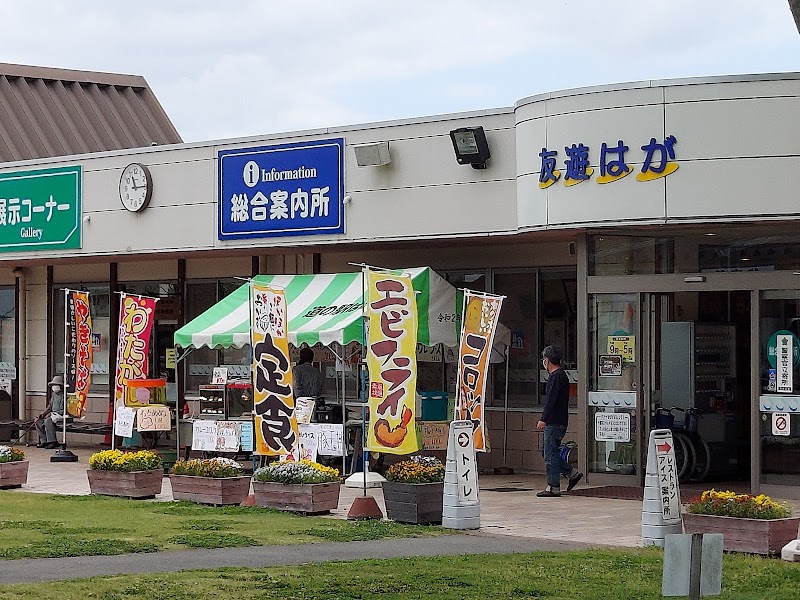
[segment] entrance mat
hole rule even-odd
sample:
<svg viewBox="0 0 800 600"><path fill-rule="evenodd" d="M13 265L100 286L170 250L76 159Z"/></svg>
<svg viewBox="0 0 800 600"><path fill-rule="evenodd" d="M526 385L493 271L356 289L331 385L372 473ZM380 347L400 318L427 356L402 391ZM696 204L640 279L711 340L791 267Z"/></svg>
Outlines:
<svg viewBox="0 0 800 600"><path fill-rule="evenodd" d="M593 487L574 489L567 494L570 496L576 496L593 497L614 499L635 500L643 501L643 488L626 486L600 486Z"/></svg>
<svg viewBox="0 0 800 600"><path fill-rule="evenodd" d="M494 488L484 488L480 491L503 492L528 492L533 491L533 488L517 487L498 487Z"/></svg>

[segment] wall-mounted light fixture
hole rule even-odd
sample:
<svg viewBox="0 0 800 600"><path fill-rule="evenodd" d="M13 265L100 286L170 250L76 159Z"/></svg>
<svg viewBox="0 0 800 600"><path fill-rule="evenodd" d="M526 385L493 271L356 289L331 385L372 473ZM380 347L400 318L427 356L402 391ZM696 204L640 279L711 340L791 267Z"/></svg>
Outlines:
<svg viewBox="0 0 800 600"><path fill-rule="evenodd" d="M699 276L690 276L684 277L684 282L687 283L702 283L706 281L706 277L701 275L697 275Z"/></svg>
<svg viewBox="0 0 800 600"><path fill-rule="evenodd" d="M469 164L476 169L486 169L486 163L490 157L490 152L484 131L482 126L475 127L461 128L450 131L450 136L453 144L458 164Z"/></svg>
<svg viewBox="0 0 800 600"><path fill-rule="evenodd" d="M356 158L357 165L361 167L368 166L382 166L391 163L391 156L389 150L389 144L387 141L364 144L354 146L354 151Z"/></svg>

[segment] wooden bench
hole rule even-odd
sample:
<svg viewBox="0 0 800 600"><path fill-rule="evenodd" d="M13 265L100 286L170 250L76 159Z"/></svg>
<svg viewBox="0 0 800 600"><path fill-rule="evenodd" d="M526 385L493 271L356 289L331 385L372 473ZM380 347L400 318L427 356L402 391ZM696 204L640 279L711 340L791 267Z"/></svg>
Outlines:
<svg viewBox="0 0 800 600"><path fill-rule="evenodd" d="M112 430L111 424L84 422L75 420L71 417L67 417L66 429L67 433L108 436ZM17 441L29 428L32 432L34 419L26 420L12 419L14 420L0 421L0 430L9 430L13 433L16 429L17 435ZM57 423L57 431L61 432L64 428Z"/></svg>

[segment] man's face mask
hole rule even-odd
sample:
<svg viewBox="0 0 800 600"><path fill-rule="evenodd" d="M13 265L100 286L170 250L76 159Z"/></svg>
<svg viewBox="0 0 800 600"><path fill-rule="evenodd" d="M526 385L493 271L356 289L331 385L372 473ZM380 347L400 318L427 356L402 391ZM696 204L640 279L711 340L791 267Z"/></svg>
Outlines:
<svg viewBox="0 0 800 600"><path fill-rule="evenodd" d="M59 385L53 385L52 388L53 392L56 393L60 393L62 389L63 388Z"/></svg>

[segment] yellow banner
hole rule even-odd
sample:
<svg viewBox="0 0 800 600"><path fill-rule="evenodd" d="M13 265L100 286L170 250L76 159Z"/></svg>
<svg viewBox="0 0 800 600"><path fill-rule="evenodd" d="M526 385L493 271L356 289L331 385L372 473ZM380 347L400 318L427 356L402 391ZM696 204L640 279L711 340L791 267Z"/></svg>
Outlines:
<svg viewBox="0 0 800 600"><path fill-rule="evenodd" d="M485 439L484 397L488 375L489 360L495 331L502 303L503 297L482 295L477 295L465 290L464 307L457 376L456 420L470 420L473 424L475 451L486 451L488 445Z"/></svg>
<svg viewBox="0 0 800 600"><path fill-rule="evenodd" d="M366 356L369 373L369 407L370 415L367 438L367 450L396 454L409 454L420 449L415 423L417 315L416 300L410 277L371 271L367 271L367 286L369 331Z"/></svg>
<svg viewBox="0 0 800 600"><path fill-rule="evenodd" d="M256 284L251 284L250 305L251 327L251 346L253 350L252 372L254 400L255 453L261 455L283 455L291 453L299 438L292 388L293 384L287 333L287 309L284 290Z"/></svg>

